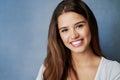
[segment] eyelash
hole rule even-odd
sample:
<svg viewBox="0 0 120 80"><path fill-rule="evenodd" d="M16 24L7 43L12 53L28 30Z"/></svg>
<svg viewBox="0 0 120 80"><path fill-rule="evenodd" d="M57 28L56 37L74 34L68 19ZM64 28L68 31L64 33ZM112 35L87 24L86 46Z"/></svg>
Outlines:
<svg viewBox="0 0 120 80"><path fill-rule="evenodd" d="M76 28L80 28L83 27L83 24L80 24L76 26Z"/></svg>
<svg viewBox="0 0 120 80"><path fill-rule="evenodd" d="M83 24L78 24L77 26L76 24L76 28L78 28L78 29L84 26ZM61 32L67 32L69 30L67 29L62 29Z"/></svg>
<svg viewBox="0 0 120 80"><path fill-rule="evenodd" d="M65 32L69 30L68 29L65 29L61 30L61 32Z"/></svg>

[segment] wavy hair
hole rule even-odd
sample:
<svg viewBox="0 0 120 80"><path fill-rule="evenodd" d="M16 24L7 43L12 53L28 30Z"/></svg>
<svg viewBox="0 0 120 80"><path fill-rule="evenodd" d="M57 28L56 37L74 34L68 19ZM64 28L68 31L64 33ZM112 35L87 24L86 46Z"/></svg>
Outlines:
<svg viewBox="0 0 120 80"><path fill-rule="evenodd" d="M99 56L103 56L99 43L98 30L97 22L94 15L88 6L81 0L65 0L61 1L55 9L53 13L51 21L49 27L48 38L47 53L47 57L46 57L44 62L45 70L43 75L43 79L46 80L67 80L68 75L69 71L71 71L73 72L75 77L76 77L76 80L78 80L77 74L74 68L73 67L71 53L69 49L64 45L61 39L58 29L58 17L62 14L68 12L74 12L79 14L83 16L88 22L90 28L91 34L91 40L90 45L95 55Z"/></svg>

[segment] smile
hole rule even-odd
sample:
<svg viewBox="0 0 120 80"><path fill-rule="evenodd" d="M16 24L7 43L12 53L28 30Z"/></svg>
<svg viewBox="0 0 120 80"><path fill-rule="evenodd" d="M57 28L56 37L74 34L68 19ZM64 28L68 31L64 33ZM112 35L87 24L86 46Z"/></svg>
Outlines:
<svg viewBox="0 0 120 80"><path fill-rule="evenodd" d="M79 39L81 40L76 40L71 42L71 45L74 47L78 47L82 45L83 41L83 39Z"/></svg>

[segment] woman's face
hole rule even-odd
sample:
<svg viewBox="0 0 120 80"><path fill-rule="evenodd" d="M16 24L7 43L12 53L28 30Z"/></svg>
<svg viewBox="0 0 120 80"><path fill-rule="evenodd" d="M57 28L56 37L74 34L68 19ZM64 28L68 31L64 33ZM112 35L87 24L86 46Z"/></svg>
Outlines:
<svg viewBox="0 0 120 80"><path fill-rule="evenodd" d="M88 50L90 47L91 34L87 20L81 15L74 12L66 12L68 13L64 13L58 17L58 27L60 35L61 38L64 44L67 48L71 50L72 53L82 53Z"/></svg>

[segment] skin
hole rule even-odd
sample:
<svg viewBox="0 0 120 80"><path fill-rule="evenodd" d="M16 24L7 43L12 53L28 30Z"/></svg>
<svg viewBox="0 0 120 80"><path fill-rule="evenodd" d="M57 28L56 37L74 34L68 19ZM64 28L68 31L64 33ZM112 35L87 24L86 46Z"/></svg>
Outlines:
<svg viewBox="0 0 120 80"><path fill-rule="evenodd" d="M67 13L65 13L60 16L59 16L58 20L58 24L60 35L66 47L68 47L71 51L73 53L85 53L83 52L87 51L88 48L90 48L89 45L91 37L90 29L89 28L88 23L84 17L78 14L71 12Z"/></svg>
<svg viewBox="0 0 120 80"><path fill-rule="evenodd" d="M96 56L93 52L90 46L91 36L91 34L89 26L87 20L81 15L74 12L66 12L68 13L64 13L58 17L58 27L60 35L61 38L64 44L67 48L71 50L71 52L73 60L74 67L77 72L79 79L80 80L94 80L96 74L101 58ZM71 71L68 77L68 80L75 80L73 75Z"/></svg>

